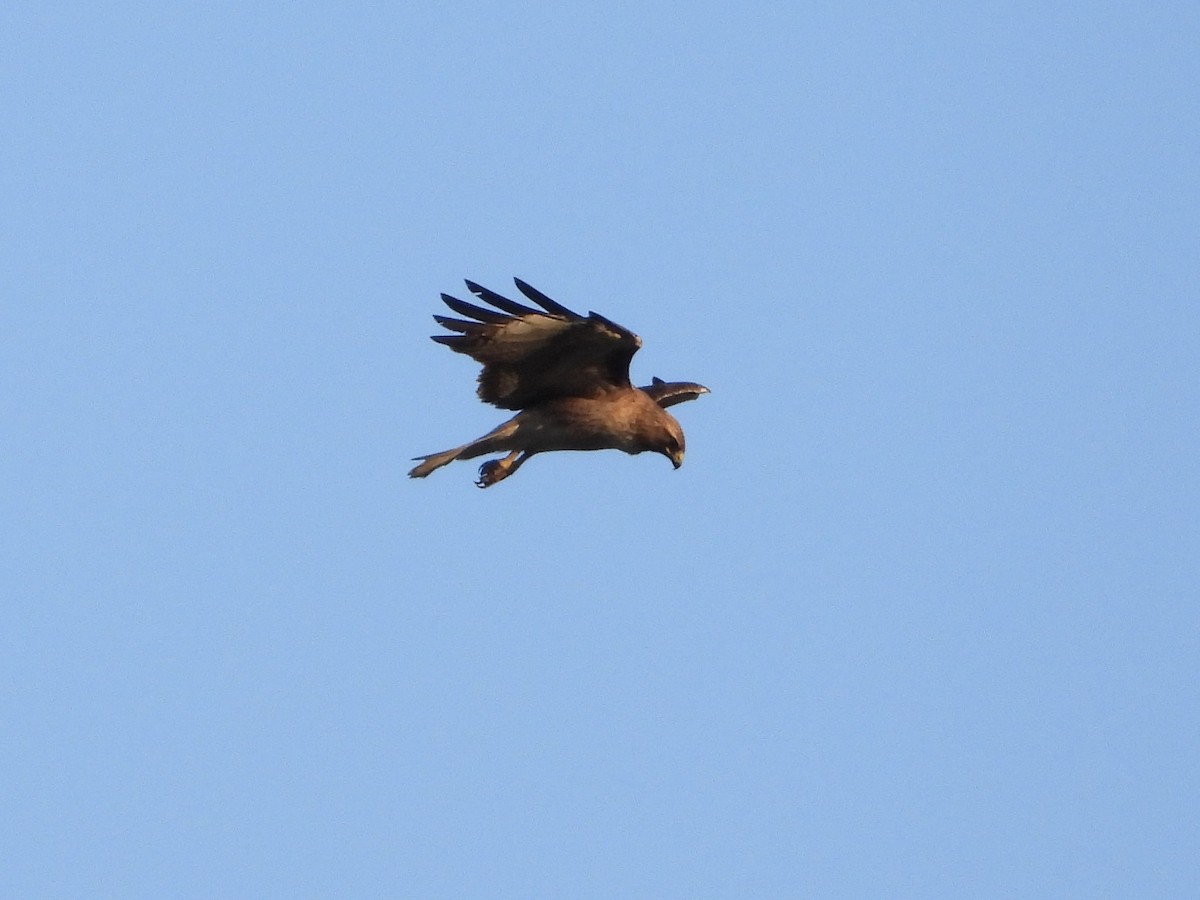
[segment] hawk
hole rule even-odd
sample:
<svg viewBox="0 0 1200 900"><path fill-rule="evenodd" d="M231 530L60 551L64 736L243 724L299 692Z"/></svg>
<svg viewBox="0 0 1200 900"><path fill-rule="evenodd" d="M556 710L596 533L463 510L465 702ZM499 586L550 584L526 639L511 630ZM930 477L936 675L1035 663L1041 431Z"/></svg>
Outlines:
<svg viewBox="0 0 1200 900"><path fill-rule="evenodd" d="M485 489L512 475L531 456L548 451L618 449L633 455L646 451L663 454L678 469L684 460L685 442L682 428L666 408L709 392L708 388L693 382L666 382L656 377L648 387L634 387L629 376L630 360L643 343L635 333L594 312L582 317L519 279L513 279L520 292L541 309L523 305L468 280L465 285L474 296L494 308L488 309L442 293L443 302L463 319L434 315L434 319L451 333L435 335L432 339L483 364L477 391L480 400L518 414L480 438L453 449L416 458L420 462L408 475L420 479L453 461L502 452L508 455L482 464L476 484Z"/></svg>

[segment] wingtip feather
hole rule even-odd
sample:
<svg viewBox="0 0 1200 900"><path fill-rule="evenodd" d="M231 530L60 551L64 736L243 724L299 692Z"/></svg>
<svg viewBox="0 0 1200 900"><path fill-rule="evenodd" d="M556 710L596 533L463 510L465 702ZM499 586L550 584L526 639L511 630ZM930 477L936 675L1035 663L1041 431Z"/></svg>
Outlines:
<svg viewBox="0 0 1200 900"><path fill-rule="evenodd" d="M494 291L468 279L464 279L468 288L473 295L512 316L519 317L539 314L538 310L527 307L508 298Z"/></svg>
<svg viewBox="0 0 1200 900"><path fill-rule="evenodd" d="M514 277L514 282L518 288L525 296L553 314L572 319L580 318L578 315L521 279Z"/></svg>
<svg viewBox="0 0 1200 900"><path fill-rule="evenodd" d="M468 303L450 295L443 293L441 297L444 303L454 312L477 320L486 324L501 324L509 319L504 314Z"/></svg>

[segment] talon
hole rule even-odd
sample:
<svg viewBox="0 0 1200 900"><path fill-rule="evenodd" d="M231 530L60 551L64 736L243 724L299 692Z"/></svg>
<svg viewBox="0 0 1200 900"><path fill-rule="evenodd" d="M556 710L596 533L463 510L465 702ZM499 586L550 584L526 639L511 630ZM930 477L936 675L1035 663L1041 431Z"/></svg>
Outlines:
<svg viewBox="0 0 1200 900"><path fill-rule="evenodd" d="M491 460L481 465L479 469L479 478L475 483L478 488L486 488L496 483L507 475L507 472L499 460Z"/></svg>

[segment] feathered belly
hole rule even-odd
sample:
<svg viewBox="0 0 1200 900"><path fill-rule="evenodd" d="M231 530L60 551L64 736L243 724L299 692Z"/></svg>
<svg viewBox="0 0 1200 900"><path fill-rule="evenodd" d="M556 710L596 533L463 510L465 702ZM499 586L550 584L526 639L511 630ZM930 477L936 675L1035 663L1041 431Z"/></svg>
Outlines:
<svg viewBox="0 0 1200 900"><path fill-rule="evenodd" d="M635 397L623 398L619 396L615 398L605 397L600 399L568 398L551 402L522 412L521 433L529 448L537 451L618 449L634 454L645 448L637 427L639 406Z"/></svg>

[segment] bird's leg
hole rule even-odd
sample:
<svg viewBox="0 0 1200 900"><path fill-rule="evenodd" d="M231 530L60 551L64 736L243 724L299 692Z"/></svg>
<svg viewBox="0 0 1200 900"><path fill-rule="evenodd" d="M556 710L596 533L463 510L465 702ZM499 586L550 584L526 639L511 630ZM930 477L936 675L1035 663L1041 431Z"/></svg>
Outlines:
<svg viewBox="0 0 1200 900"><path fill-rule="evenodd" d="M532 454L528 452L514 451L502 459L488 461L480 466L478 479L476 485L481 488L487 488L506 478L515 472L523 462L529 458Z"/></svg>

